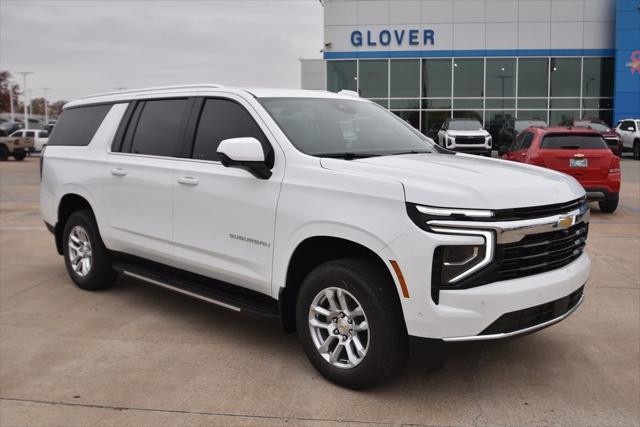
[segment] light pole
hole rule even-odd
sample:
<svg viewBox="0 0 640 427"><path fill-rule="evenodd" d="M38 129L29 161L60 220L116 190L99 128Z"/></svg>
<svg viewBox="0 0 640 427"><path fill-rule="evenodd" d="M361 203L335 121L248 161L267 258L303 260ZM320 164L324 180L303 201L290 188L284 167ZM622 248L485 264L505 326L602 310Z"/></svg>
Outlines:
<svg viewBox="0 0 640 427"><path fill-rule="evenodd" d="M15 122L14 102L13 95L13 82L9 81L8 83L9 87L10 105L10 111L11 123Z"/></svg>
<svg viewBox="0 0 640 427"><path fill-rule="evenodd" d="M27 71L22 71L17 73L23 75L23 81L24 85L23 90L23 94L25 98L24 105L24 121L25 129L28 129L29 125L28 116L27 103L28 105L27 99L26 99L28 95L27 84L27 75L32 74L35 72Z"/></svg>
<svg viewBox="0 0 640 427"><path fill-rule="evenodd" d="M47 93L50 88L46 87L44 89L43 87L44 95L44 101L45 121L45 127L48 123L48 102Z"/></svg>

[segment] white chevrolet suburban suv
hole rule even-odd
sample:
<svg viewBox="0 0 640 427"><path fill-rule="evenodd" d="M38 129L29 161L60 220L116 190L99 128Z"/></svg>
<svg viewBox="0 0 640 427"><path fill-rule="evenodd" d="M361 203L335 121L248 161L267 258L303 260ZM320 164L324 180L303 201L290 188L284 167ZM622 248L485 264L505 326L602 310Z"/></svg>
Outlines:
<svg viewBox="0 0 640 427"><path fill-rule="evenodd" d="M538 167L457 153L441 148L377 104L348 94L282 89L236 89L213 85L196 85L120 92L84 98L67 104L42 155L40 200L44 221L51 232L73 282L84 290L106 289L121 274L251 316L280 318L285 331L297 331L310 361L326 378L355 390L368 387L400 368L408 351L408 336L454 341L491 340L534 332L568 317L581 303L591 264L585 250L589 214L582 186L569 176Z"/></svg>

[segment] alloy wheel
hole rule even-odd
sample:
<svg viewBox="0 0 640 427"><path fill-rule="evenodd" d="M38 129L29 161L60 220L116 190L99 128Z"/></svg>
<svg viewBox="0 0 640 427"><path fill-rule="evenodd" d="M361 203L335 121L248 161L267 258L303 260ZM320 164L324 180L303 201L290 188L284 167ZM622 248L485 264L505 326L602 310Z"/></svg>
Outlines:
<svg viewBox="0 0 640 427"><path fill-rule="evenodd" d="M314 344L317 350L324 359L334 367L345 369L353 368L362 362L366 356L370 343L369 327L365 313L359 301L350 293L342 288L330 287L322 290L316 295L311 304L308 316L310 333Z"/></svg>
<svg viewBox="0 0 640 427"><path fill-rule="evenodd" d="M78 276L83 277L89 274L92 264L92 252L91 243L85 229L80 226L74 226L69 235L68 245L69 249L69 258L72 269Z"/></svg>

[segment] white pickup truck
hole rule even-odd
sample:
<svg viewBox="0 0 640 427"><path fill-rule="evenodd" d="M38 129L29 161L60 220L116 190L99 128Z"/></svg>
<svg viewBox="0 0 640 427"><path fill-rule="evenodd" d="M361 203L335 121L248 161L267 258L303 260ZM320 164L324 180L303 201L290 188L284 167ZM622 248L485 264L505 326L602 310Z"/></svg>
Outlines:
<svg viewBox="0 0 640 427"><path fill-rule="evenodd" d="M530 333L566 318L581 304L591 264L585 250L589 214L582 185L569 176L546 169L457 153L440 147L382 107L351 94L279 89L239 89L213 85L194 85L119 92L88 97L66 104L42 157L41 209L45 223L52 233L73 282L84 290L106 289L120 274L255 317L279 317L286 332L296 331L312 364L328 379L355 390L369 387L400 369L408 351L408 336L454 341L490 340Z"/></svg>

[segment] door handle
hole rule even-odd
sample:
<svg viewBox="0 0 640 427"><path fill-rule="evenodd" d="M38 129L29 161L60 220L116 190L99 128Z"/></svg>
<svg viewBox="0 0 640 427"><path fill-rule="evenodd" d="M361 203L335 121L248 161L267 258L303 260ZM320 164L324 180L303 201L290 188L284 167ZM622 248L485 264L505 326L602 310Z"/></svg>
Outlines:
<svg viewBox="0 0 640 427"><path fill-rule="evenodd" d="M113 168L115 169L111 169L111 173L113 176L122 177L126 176L127 175L127 171L125 169L119 168Z"/></svg>
<svg viewBox="0 0 640 427"><path fill-rule="evenodd" d="M177 179L178 183L183 184L181 185L195 186L199 183L198 179L191 177L186 176L182 176Z"/></svg>

